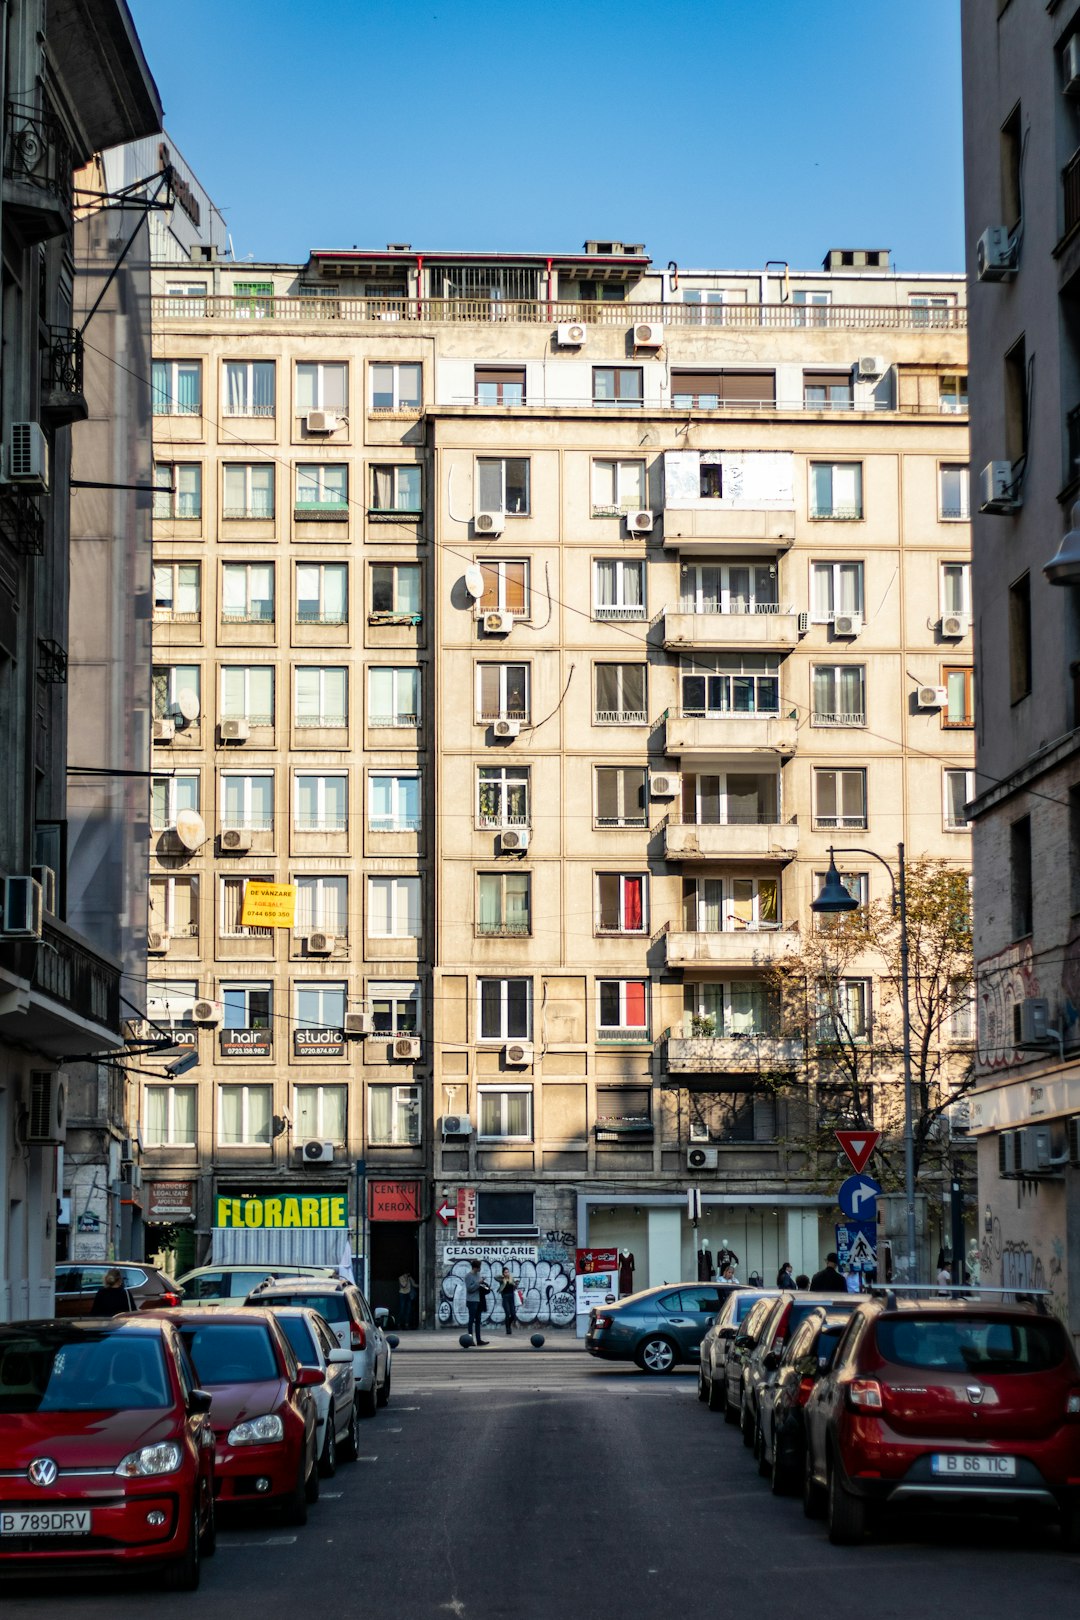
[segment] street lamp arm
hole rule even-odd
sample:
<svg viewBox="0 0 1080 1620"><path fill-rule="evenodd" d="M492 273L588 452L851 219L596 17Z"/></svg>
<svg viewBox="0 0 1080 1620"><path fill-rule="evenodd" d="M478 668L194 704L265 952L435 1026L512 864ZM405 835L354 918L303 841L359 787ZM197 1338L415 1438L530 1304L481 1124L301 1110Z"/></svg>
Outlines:
<svg viewBox="0 0 1080 1620"><path fill-rule="evenodd" d="M898 908L897 881L892 867L889 861L878 852L860 847L839 847L829 846L830 859L834 861L836 854L856 854L868 857L873 859L883 866L889 876L891 887L892 909L895 915Z"/></svg>

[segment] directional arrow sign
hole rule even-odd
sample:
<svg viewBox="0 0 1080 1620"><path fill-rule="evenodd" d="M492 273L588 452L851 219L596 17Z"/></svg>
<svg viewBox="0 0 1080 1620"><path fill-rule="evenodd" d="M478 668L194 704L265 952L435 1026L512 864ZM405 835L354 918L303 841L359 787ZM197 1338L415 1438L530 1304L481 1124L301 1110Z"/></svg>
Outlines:
<svg viewBox="0 0 1080 1620"><path fill-rule="evenodd" d="M837 1195L840 1208L847 1217L859 1221L873 1221L876 1217L876 1200L882 1189L874 1179L865 1175L856 1175L847 1178L842 1184Z"/></svg>
<svg viewBox="0 0 1080 1620"><path fill-rule="evenodd" d="M436 1212L439 1219L445 1228L451 1220L456 1219L456 1208L444 1200L443 1204Z"/></svg>
<svg viewBox="0 0 1080 1620"><path fill-rule="evenodd" d="M846 1130L838 1130L835 1134L843 1150L857 1174L863 1170L880 1138L880 1132L871 1130L862 1131Z"/></svg>

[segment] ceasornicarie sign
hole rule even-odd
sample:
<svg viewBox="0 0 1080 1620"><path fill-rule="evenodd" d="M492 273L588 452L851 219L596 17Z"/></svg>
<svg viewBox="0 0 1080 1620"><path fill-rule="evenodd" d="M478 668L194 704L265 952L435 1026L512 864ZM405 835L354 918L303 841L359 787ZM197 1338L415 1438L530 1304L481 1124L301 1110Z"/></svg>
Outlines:
<svg viewBox="0 0 1080 1620"><path fill-rule="evenodd" d="M276 1195L256 1197L238 1197L220 1195L216 1198L214 1226L218 1228L313 1229L348 1228L347 1193L337 1194Z"/></svg>

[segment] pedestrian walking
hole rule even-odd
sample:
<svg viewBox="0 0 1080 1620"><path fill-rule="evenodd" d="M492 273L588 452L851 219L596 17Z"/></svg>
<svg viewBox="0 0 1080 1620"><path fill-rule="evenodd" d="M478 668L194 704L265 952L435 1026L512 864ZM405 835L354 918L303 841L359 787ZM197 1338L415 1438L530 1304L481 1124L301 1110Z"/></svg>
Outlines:
<svg viewBox="0 0 1080 1620"><path fill-rule="evenodd" d="M468 1331L477 1346L486 1345L481 1336L481 1324L483 1312L489 1289L482 1277L481 1262L474 1259L464 1281L468 1319Z"/></svg>
<svg viewBox="0 0 1080 1620"><path fill-rule="evenodd" d="M505 1332L507 1336L511 1336L517 1317L517 1296L518 1280L513 1276L505 1265L498 1283L500 1298L503 1307Z"/></svg>
<svg viewBox="0 0 1080 1620"><path fill-rule="evenodd" d="M842 1294L847 1292L847 1284L845 1278L838 1268L838 1256L836 1252L828 1252L825 1267L814 1275L810 1282L810 1290Z"/></svg>
<svg viewBox="0 0 1080 1620"><path fill-rule="evenodd" d="M777 1287L783 1290L794 1290L797 1286L796 1279L792 1270L790 1261L785 1261L777 1274Z"/></svg>
<svg viewBox="0 0 1080 1620"><path fill-rule="evenodd" d="M102 1285L96 1292L89 1313L94 1316L110 1317L132 1311L134 1306L130 1292L123 1284L123 1277L120 1269L112 1268L105 1273Z"/></svg>
<svg viewBox="0 0 1080 1620"><path fill-rule="evenodd" d="M398 1278L398 1325L403 1331L412 1328L413 1307L418 1291L418 1284L407 1269Z"/></svg>

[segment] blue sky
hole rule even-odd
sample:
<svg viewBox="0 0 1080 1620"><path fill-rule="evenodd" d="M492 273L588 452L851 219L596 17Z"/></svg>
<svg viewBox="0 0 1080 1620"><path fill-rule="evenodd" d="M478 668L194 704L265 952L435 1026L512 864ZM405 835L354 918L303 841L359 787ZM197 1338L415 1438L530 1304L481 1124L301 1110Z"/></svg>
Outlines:
<svg viewBox="0 0 1080 1620"><path fill-rule="evenodd" d="M752 267L782 257L796 267L816 267L828 247L889 247L901 271L963 268L958 0L687 0L666 8L640 0L478 4L473 0L306 0L128 0L164 101L168 132L225 213L238 258L300 260L311 247L382 246L397 239L422 249L575 250L589 236L645 242L654 259L690 266Z"/></svg>

